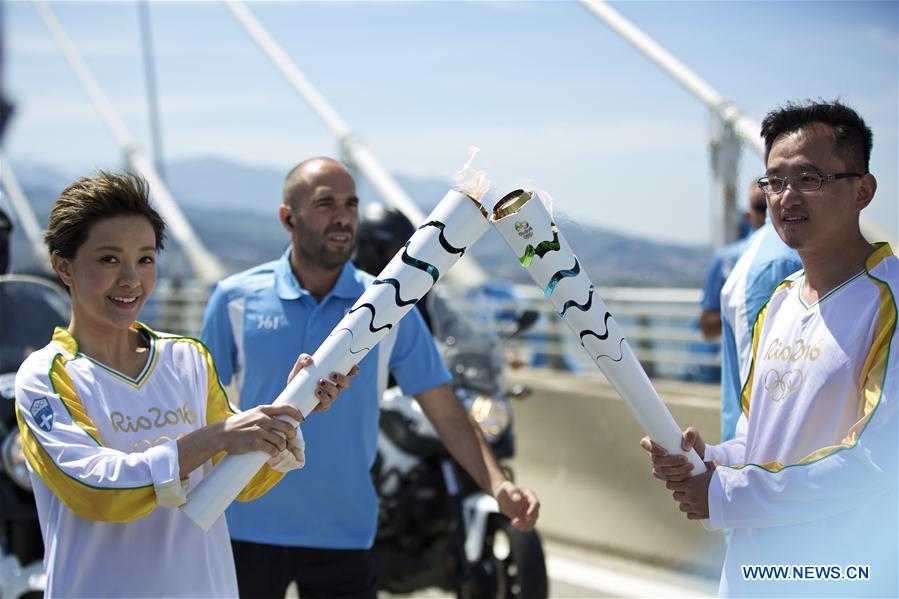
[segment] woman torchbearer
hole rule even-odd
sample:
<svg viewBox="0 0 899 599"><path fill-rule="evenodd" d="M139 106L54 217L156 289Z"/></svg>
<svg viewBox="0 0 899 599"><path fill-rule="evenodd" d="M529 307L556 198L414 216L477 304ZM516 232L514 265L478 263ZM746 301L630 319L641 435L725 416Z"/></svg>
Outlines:
<svg viewBox="0 0 899 599"><path fill-rule="evenodd" d="M157 284L157 257L163 246L165 223L149 203L147 184L134 175L100 172L96 177L79 179L62 192L53 205L45 237L54 269L72 298L69 327L57 329L48 345L29 356L16 376L16 406L24 451L28 460L44 540L47 596L236 596L237 588L226 523L220 518L207 534L191 524L177 507L184 503L187 491L220 456L261 449L272 459L240 493L243 500L255 499L277 483L286 471L303 465L302 436L283 416L302 421L302 415L292 406L265 406L238 414L228 403L209 353L198 340L156 332L135 319ZM334 384L322 382L317 392L320 402L329 404L349 381L339 375ZM299 358L293 374L312 362L307 356Z"/></svg>

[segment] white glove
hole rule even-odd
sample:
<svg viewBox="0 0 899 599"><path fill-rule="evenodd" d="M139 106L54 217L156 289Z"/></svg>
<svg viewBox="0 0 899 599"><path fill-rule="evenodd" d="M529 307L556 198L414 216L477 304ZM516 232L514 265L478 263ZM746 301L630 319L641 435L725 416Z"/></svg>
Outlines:
<svg viewBox="0 0 899 599"><path fill-rule="evenodd" d="M281 472L289 472L289 471L302 468L305 464L305 444L301 428L298 426L296 430L298 436L287 442L287 448L278 455L270 458L266 463L272 468Z"/></svg>

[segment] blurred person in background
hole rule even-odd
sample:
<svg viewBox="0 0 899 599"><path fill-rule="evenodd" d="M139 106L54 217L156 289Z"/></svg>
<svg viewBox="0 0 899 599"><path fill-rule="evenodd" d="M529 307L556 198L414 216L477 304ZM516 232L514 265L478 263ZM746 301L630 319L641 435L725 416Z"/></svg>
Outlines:
<svg viewBox="0 0 899 599"><path fill-rule="evenodd" d="M747 247L747 238L743 237L735 242L725 245L716 252L709 267L703 289L702 298L700 302L701 310L699 318L699 327L704 338L708 340L717 339L722 333L721 314L721 291L736 263ZM764 194L753 181L748 191L749 203L744 216L750 227L750 232L757 230L764 225L767 211L767 206Z"/></svg>
<svg viewBox="0 0 899 599"><path fill-rule="evenodd" d="M11 240L13 228L12 221L4 210L0 207L0 275L7 273L11 263Z"/></svg>
<svg viewBox="0 0 899 599"><path fill-rule="evenodd" d="M4 9L3 2L0 0L0 142L2 142L3 134L13 112L13 106L6 98L4 91L4 43ZM10 252L13 224L8 214L0 207L0 274L5 274L11 262Z"/></svg>
<svg viewBox="0 0 899 599"><path fill-rule="evenodd" d="M777 286L791 274L803 268L798 253L779 237L770 219L764 219L767 214L766 202L762 225L746 241L746 248L734 266L721 291L721 440L726 441L733 438L741 411L740 394L749 371L751 353L752 329L758 314ZM753 185L764 200L764 195L754 180Z"/></svg>

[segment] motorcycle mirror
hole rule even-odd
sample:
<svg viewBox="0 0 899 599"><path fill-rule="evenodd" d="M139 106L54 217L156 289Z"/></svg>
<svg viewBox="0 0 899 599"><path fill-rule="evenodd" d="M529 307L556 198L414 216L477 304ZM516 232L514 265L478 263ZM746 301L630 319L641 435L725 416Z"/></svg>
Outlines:
<svg viewBox="0 0 899 599"><path fill-rule="evenodd" d="M536 310L528 309L519 314L516 320L516 328L505 338L509 339L530 328L534 325L539 318L539 314Z"/></svg>

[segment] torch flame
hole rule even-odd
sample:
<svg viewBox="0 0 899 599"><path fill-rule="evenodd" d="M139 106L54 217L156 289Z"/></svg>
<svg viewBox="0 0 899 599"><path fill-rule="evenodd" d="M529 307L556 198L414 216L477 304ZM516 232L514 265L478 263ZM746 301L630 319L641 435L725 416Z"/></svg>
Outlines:
<svg viewBox="0 0 899 599"><path fill-rule="evenodd" d="M476 146L471 146L467 149L469 157L463 168L453 175L454 188L478 201L482 199L489 189L490 183L486 176L486 171L479 171L472 168L472 163L475 157L480 150Z"/></svg>

